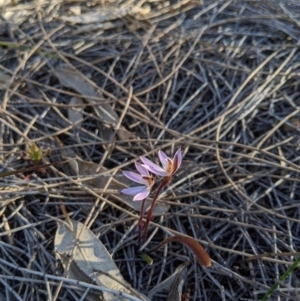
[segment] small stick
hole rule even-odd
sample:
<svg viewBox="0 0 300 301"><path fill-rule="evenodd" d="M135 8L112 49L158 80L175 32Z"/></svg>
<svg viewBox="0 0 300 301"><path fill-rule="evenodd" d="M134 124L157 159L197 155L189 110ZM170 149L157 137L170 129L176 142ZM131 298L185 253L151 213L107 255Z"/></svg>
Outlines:
<svg viewBox="0 0 300 301"><path fill-rule="evenodd" d="M66 160L64 161L60 161L46 164L40 165L38 165L21 169L13 171L3 172L0 173L0 178L6 177L7 176L14 175L26 172L38 170L38 169L48 167L59 164L62 164L67 162L70 160Z"/></svg>
<svg viewBox="0 0 300 301"><path fill-rule="evenodd" d="M283 252L279 253L266 253L254 255L250 257L240 260L239 259L239 263L244 262L248 262L256 259L260 259L264 257L286 256L299 256L300 254L300 252Z"/></svg>

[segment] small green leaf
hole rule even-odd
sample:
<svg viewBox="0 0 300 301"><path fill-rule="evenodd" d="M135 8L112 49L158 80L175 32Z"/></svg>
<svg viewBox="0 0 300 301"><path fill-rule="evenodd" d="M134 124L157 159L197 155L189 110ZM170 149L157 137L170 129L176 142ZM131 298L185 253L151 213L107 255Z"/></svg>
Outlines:
<svg viewBox="0 0 300 301"><path fill-rule="evenodd" d="M146 261L148 265L152 265L153 264L153 260L150 256L145 253L141 253L140 256L142 259Z"/></svg>

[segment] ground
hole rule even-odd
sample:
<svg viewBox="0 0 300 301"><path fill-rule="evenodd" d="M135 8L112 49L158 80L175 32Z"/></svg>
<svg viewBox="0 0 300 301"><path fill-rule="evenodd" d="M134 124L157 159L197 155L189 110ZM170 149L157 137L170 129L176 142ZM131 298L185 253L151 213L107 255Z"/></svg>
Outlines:
<svg viewBox="0 0 300 301"><path fill-rule="evenodd" d="M279 283L267 300L300 300L300 274L298 266L284 280L279 279L299 257L300 242L299 173L299 138L300 4L296 1L163 1L159 0L129 1L13 1L1 1L0 56L0 172L12 172L0 175L0 300L94 300L97 289L95 282L84 284L68 281L72 264L77 264L75 251L69 255L69 265L58 252L58 229L72 221L82 223L95 242L103 244L123 277L135 291L131 300L143 300L151 290L172 274L178 266L192 259L183 276L183 286L176 285L151 296L151 300L174 300L174 286L177 300L261 300L273 284ZM212 265L209 269L196 263L192 250L181 244L173 242L152 253L153 264L149 266L139 253L137 226L141 202L133 202L132 197L121 194L120 190L133 183L124 178L122 170L135 170L134 162L142 155L158 163L157 151L161 150L171 157L179 147L183 152L182 164L156 204L147 242L142 248L145 253L164 239L173 235L186 235L198 241L211 257ZM94 294L82 295L88 286ZM145 207L151 203L151 193ZM30 167L34 170L19 170Z"/></svg>

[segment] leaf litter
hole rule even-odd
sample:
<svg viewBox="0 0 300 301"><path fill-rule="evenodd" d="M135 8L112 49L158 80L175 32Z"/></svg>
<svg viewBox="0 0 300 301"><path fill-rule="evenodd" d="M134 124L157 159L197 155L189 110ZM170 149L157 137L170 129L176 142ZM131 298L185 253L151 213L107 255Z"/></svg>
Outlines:
<svg viewBox="0 0 300 301"><path fill-rule="evenodd" d="M72 11L73 3L46 1L12 1L2 8L5 26L1 27L0 50L2 87L0 91L0 172L6 172L6 176L0 179L1 214L0 247L1 282L0 295L11 300L80 299L83 290L87 295L94 294L95 284L75 283L63 276L64 272L54 255L53 248L57 226L65 220L60 208L62 202L70 218L85 225L104 245L124 279L135 291L146 294L174 273L177 267L191 259L191 253L186 247L173 243L151 253L153 264L149 267L137 254L137 225L140 204L120 194L118 190L129 185L121 175L121 169L131 170L140 155L154 160L160 148L169 155L180 146L184 154L182 166L157 203L145 251L172 235L190 236L201 244L212 259L212 267L207 269L193 264L176 294L190 295L192 300L259 300L292 263L299 249L299 156L299 57L297 15L300 8L298 2L250 1L112 1L76 1L77 9ZM24 168L25 163L20 154L31 142L44 149L51 148L51 155L43 164L62 161L67 151L72 151L67 164L50 166L46 174L26 181L24 174L15 172ZM299 269L295 269L273 294L272 299L299 300ZM104 21L82 25L72 21L63 21L60 17L81 17L94 13L115 12L124 7L138 11L113 18L108 13ZM84 106L75 117L69 117L72 97L82 98ZM168 292L160 292L151 297L154 301L168 299ZM141 299L130 293L132 300Z"/></svg>
<svg viewBox="0 0 300 301"><path fill-rule="evenodd" d="M81 98L75 96L71 98L70 105L74 105L74 106L69 108L68 111L68 117L71 123L74 124L74 127L80 128L82 124L83 120L83 117L82 108L84 105L84 103Z"/></svg>
<svg viewBox="0 0 300 301"><path fill-rule="evenodd" d="M182 285L184 282L185 278L187 275L187 265L191 262L186 262L177 267L173 274L149 291L148 296L151 300L156 293L164 292L168 292L168 300L179 301L181 300L182 289Z"/></svg>
<svg viewBox="0 0 300 301"><path fill-rule="evenodd" d="M119 120L118 116L114 110L112 109L110 105L103 103L97 103L97 99L103 99L103 96L99 92L95 86L90 83L90 81L85 80L84 76L80 74L76 74L75 72L68 70L62 69L54 72L62 84L64 86L73 89L79 93L92 105L100 119L100 123L105 127L106 134L105 135L107 141L110 141L113 134L112 129L117 125ZM118 133L120 139L126 140L131 137L133 137L133 135L129 133L123 128L117 130L117 135ZM92 99L88 97L94 98Z"/></svg>
<svg viewBox="0 0 300 301"><path fill-rule="evenodd" d="M55 251L59 259L63 259L63 263L67 262L67 257L74 261L73 265L70 265L70 270L72 278L80 281L87 282L91 281L96 283L101 286L104 286L110 289L119 291L123 293L130 294L141 295L132 289L129 290L125 287L128 287L118 268L105 247L95 235L81 223L76 221L71 221L71 225L67 226L61 223L58 226L54 241ZM104 292L103 295L104 300L115 301L129 299L119 296L115 296L110 293ZM96 271L105 271L112 277L107 277L107 276ZM67 267L68 263L63 265ZM113 280L112 278L117 279L117 281ZM73 251L76 246L75 253ZM124 283L123 285L119 283Z"/></svg>

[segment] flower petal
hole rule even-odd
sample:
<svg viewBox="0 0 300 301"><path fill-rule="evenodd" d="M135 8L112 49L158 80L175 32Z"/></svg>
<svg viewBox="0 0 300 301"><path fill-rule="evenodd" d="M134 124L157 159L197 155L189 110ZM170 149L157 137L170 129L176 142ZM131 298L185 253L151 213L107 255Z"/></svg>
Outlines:
<svg viewBox="0 0 300 301"><path fill-rule="evenodd" d="M163 151L159 150L158 153L159 158L164 170L167 171L167 170L169 166L169 159L168 157Z"/></svg>
<svg viewBox="0 0 300 301"><path fill-rule="evenodd" d="M133 199L133 201L138 201L143 200L149 195L150 191L149 187L145 187L145 189L141 192L136 195Z"/></svg>
<svg viewBox="0 0 300 301"><path fill-rule="evenodd" d="M141 156L140 158L143 163L144 163L143 167L144 167L148 170L154 174L158 175L159 176L166 176L166 173L164 169L157 165L153 163L145 157Z"/></svg>
<svg viewBox="0 0 300 301"><path fill-rule="evenodd" d="M159 150L158 153L159 158L161 162L168 159L168 156L161 150Z"/></svg>
<svg viewBox="0 0 300 301"><path fill-rule="evenodd" d="M140 156L141 161L145 164L143 165L149 166L147 165L155 164L151 162L153 161L151 161L145 157L144 156Z"/></svg>
<svg viewBox="0 0 300 301"><path fill-rule="evenodd" d="M145 181L141 175L134 172L128 171L122 171L123 174L128 178L133 181L141 184L145 184Z"/></svg>
<svg viewBox="0 0 300 301"><path fill-rule="evenodd" d="M136 186L138 187L134 187L126 188L121 190L122 193L128 195L137 195L145 190L148 187L142 186Z"/></svg>
<svg viewBox="0 0 300 301"><path fill-rule="evenodd" d="M182 161L182 157L181 148L179 148L176 152L173 159L173 165L174 163L173 170L173 174L178 170L181 165Z"/></svg>
<svg viewBox="0 0 300 301"><path fill-rule="evenodd" d="M141 163L135 162L136 169L139 171L142 176L146 176L150 177L150 175L147 169L140 164Z"/></svg>

